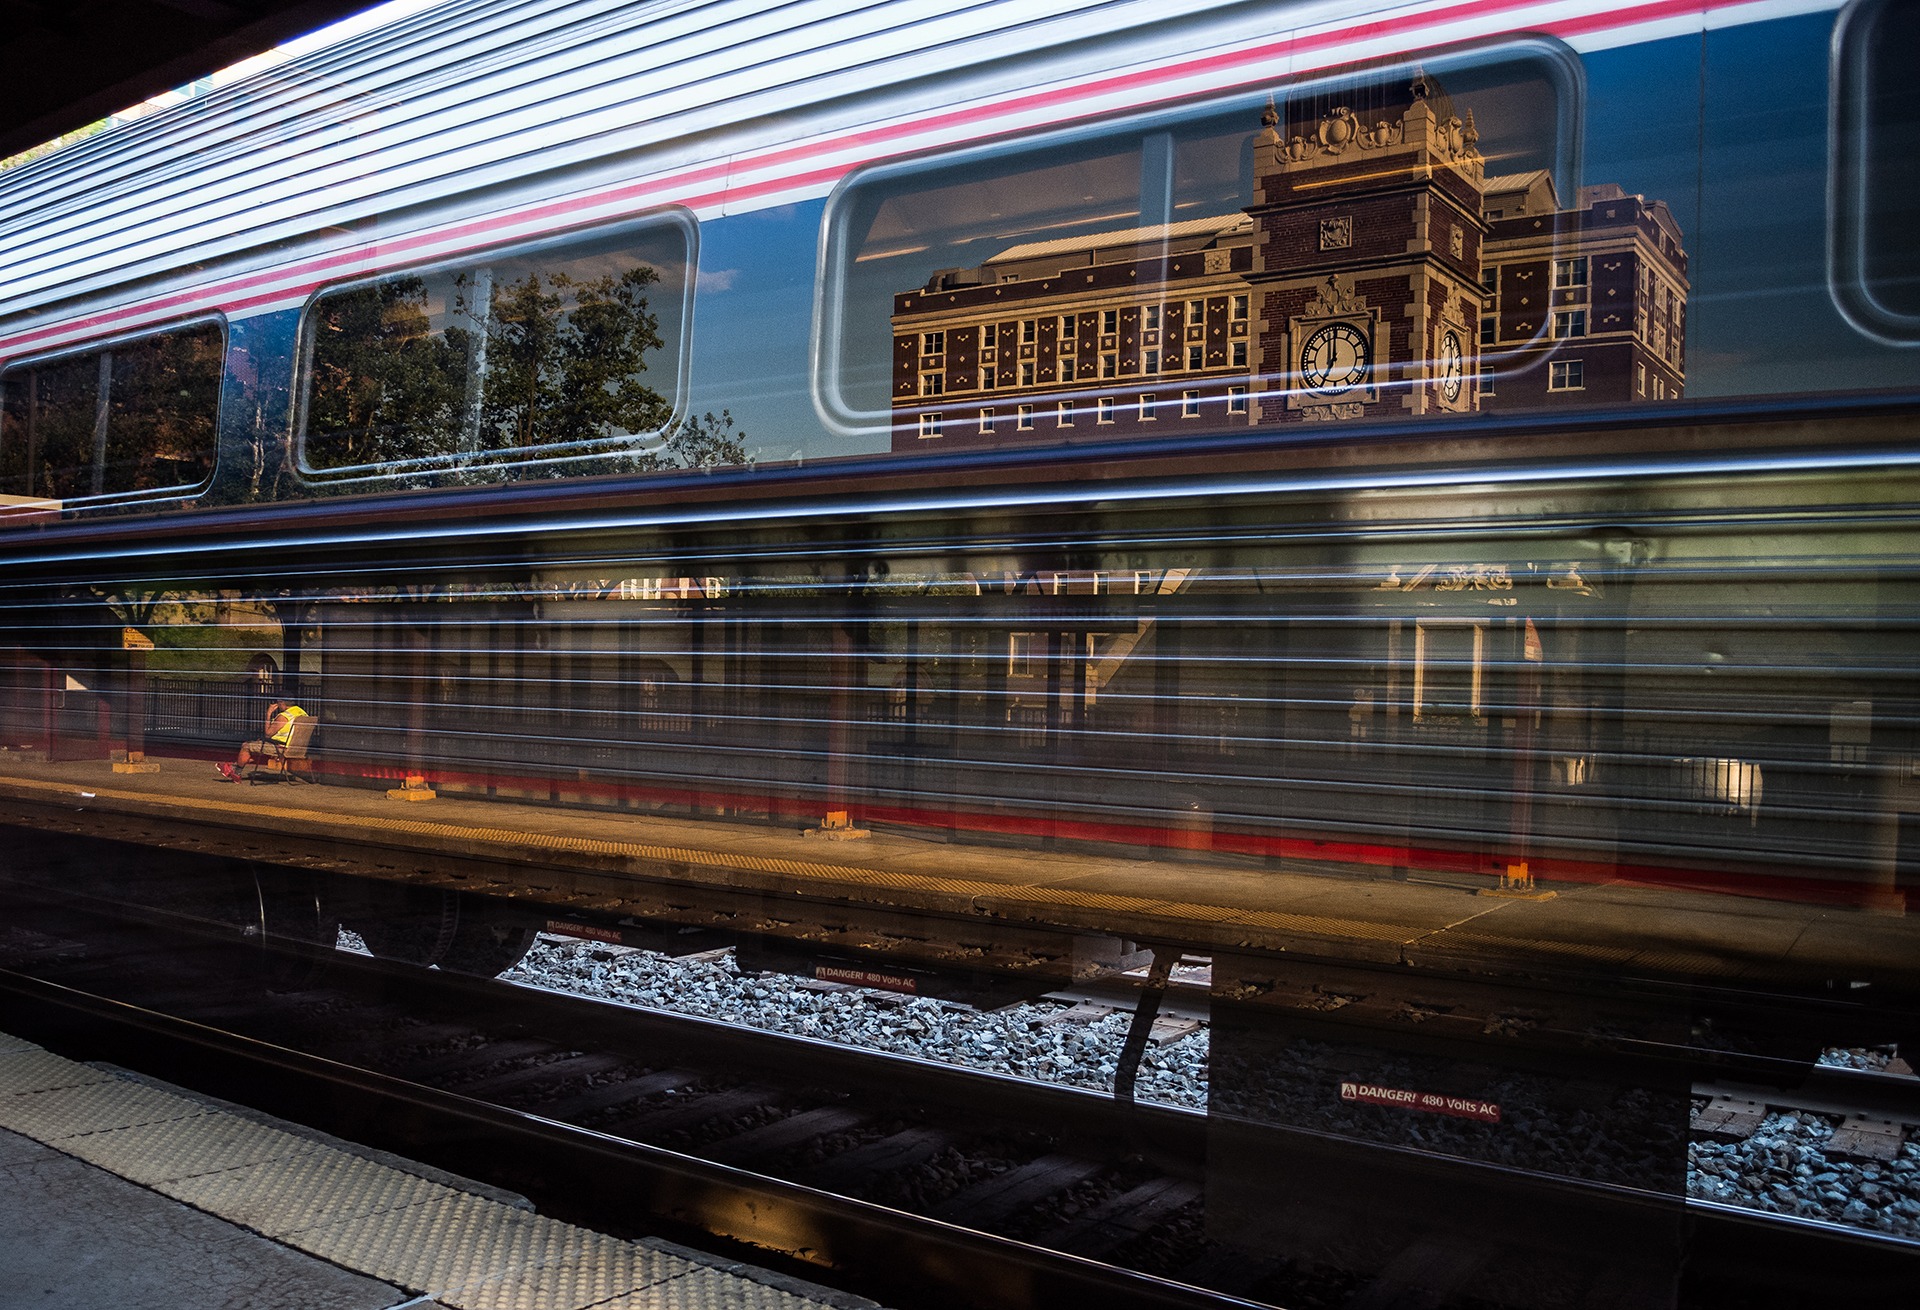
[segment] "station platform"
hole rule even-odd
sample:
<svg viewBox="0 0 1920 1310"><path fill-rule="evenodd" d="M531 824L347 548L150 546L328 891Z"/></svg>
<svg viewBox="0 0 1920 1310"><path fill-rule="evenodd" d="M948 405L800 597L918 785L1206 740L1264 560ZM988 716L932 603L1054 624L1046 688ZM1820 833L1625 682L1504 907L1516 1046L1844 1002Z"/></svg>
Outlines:
<svg viewBox="0 0 1920 1310"><path fill-rule="evenodd" d="M382 792L338 785L235 786L203 761L164 759L158 773L114 774L105 761L47 763L25 752L0 752L0 821L494 894L510 894L581 913L708 923L726 915L734 929L804 936L816 944L844 937L869 941L886 913L994 923L1002 934L1024 931L1181 943L1185 949L1284 952L1362 961L1790 984L1841 980L1897 987L1920 986L1920 918L1897 905L1861 906L1795 896L1793 879L1753 879L1752 893L1636 882L1631 876L1540 884L1551 899L1505 899L1487 894L1492 878L1440 872L1395 880L1373 866L1318 860L1263 866L1188 850L1175 859L1140 859L923 840L881 831L861 841L824 841L792 828L445 795L423 805L393 801ZM814 913L803 931L790 930L796 913ZM740 909L759 904L765 925Z"/></svg>
<svg viewBox="0 0 1920 1310"><path fill-rule="evenodd" d="M649 1238L628 1242L540 1216L520 1197L109 1067L79 1063L0 1032L0 1270L0 1310L117 1310L142 1305L184 1310L429 1310L875 1310L873 1302Z"/></svg>

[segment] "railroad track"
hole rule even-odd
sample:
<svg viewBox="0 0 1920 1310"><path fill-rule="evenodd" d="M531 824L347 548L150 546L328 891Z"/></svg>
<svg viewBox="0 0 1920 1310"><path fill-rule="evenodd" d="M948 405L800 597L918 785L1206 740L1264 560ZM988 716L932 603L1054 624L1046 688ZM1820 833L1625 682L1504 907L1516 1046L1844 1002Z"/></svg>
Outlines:
<svg viewBox="0 0 1920 1310"><path fill-rule="evenodd" d="M997 1256L1006 1268L980 1281L998 1304L1048 1304L1067 1285L1086 1295L1092 1277L1105 1304L1229 1304L1239 1296L1290 1306L1366 1303L1365 1276L1250 1258L1203 1237L1206 1115L1169 1107L1123 1104L1106 1095L487 980L465 978L284 942L236 941L232 925L157 911L141 923L37 888L34 906L13 912L0 952L11 989L43 1006L92 1007L95 1018L224 1049L224 1058L364 1082L359 1094L470 1119L484 1105L495 1133L578 1133L595 1161L611 1141L655 1162L671 1157L680 1188L690 1167L706 1188L721 1180L749 1192L777 1179L788 1205L815 1207L899 1257L902 1231L918 1232L927 1265L941 1264L960 1240L976 1275ZM1751 1242L1754 1223L1792 1231L1815 1247L1860 1240L1816 1224L1704 1204L1693 1218L1730 1251ZM534 1195L542 1186L499 1166L517 1153L495 1145L476 1148L500 1158L476 1163L469 1153L431 1161ZM860 1242L845 1237L826 1261L851 1276L850 1288L887 1299L887 1277L853 1255ZM1600 1187L1574 1203L1633 1207L1645 1201ZM1127 988L1105 987L1071 999L1125 1008ZM687 1206L655 1203L654 1212L686 1224ZM543 1206L576 1204L548 1181ZM820 1249L790 1243L793 1258L821 1261ZM1498 1180L1504 1188L1538 1185L1509 1171ZM1904 1268L1910 1253L1879 1253ZM1395 1163L1418 1174L1433 1161Z"/></svg>

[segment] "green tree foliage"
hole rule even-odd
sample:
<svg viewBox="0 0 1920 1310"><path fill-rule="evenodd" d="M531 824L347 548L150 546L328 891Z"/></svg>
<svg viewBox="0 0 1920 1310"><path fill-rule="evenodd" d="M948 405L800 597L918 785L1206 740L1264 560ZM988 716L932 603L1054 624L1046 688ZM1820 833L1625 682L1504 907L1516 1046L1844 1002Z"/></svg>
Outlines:
<svg viewBox="0 0 1920 1310"><path fill-rule="evenodd" d="M560 271L550 274L544 287L537 272L496 291L486 322L486 377L482 424L491 448L549 447L656 430L670 420L671 406L642 380L648 352L662 348L657 317L649 312L645 288L658 279L654 269L638 264L616 279L612 274L591 282L577 281ZM473 309L462 296L461 309L471 318Z"/></svg>
<svg viewBox="0 0 1920 1310"><path fill-rule="evenodd" d="M306 453L308 465L322 470L436 463L413 480L441 484L711 467L746 462L742 434L735 434L730 413L672 423L672 405L644 380L650 354L665 347L646 292L658 280L654 268L638 263L621 273L581 279L557 270L490 285L485 271L472 270L435 285L420 277L400 278L326 297L315 309ZM432 307L441 298L446 306L443 330L434 332Z"/></svg>
<svg viewBox="0 0 1920 1310"><path fill-rule="evenodd" d="M429 330L426 282L409 276L328 296L315 308L306 455L309 466L324 469L368 465L458 453L462 434L468 333L432 334Z"/></svg>

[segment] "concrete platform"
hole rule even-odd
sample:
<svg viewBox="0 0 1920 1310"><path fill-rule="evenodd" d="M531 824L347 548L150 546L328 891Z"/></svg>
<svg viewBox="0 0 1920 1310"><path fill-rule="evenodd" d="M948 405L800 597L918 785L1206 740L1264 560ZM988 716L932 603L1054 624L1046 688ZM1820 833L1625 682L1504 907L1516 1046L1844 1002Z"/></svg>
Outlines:
<svg viewBox="0 0 1920 1310"><path fill-rule="evenodd" d="M868 949L887 914L922 914L1034 932L1180 942L1192 949L1287 951L1378 962L1430 963L1784 983L1841 979L1899 986L1920 985L1920 916L1794 899L1789 883L1752 878L1754 895L1600 880L1551 884L1553 900L1504 900L1474 894L1490 881L1463 874L1395 882L1366 866L1306 865L1263 868L1227 861L1134 859L941 843L881 833L861 842L822 842L792 829L443 796L425 806L395 803L380 792L325 785L235 786L202 761L164 760L158 773L116 776L105 762L51 763L0 755L0 821L64 832L86 832L527 899L566 909L728 926Z"/></svg>
<svg viewBox="0 0 1920 1310"><path fill-rule="evenodd" d="M0 1271L0 1310L122 1310L130 1305L192 1310L378 1310L405 1305L463 1310L759 1310L864 1310L874 1303L651 1239L627 1242L539 1216L517 1199L453 1177L114 1070L81 1064L0 1032Z"/></svg>

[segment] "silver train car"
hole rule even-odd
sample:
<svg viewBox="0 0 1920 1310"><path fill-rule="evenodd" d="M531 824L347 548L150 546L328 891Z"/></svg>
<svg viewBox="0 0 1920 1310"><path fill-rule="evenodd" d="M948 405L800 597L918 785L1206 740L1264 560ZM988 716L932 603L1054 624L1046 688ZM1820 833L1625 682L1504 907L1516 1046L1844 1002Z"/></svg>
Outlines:
<svg viewBox="0 0 1920 1310"><path fill-rule="evenodd" d="M1914 13L1895 2L1256 4L977 5L448 0L0 176L0 508L9 742L54 752L217 751L249 731L248 685L311 704L328 781L771 824L837 822L968 843L1515 886L1619 883L1902 912L1920 876L1914 424L1920 315L1901 55ZM277 631L249 676L196 632L237 604ZM122 647L129 627L159 647L139 682Z"/></svg>

